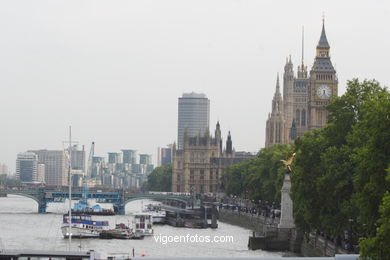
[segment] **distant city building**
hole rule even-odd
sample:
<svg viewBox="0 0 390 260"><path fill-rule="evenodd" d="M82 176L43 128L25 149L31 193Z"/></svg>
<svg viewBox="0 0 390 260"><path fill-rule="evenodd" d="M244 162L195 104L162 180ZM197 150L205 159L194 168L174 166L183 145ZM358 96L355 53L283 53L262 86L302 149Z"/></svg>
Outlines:
<svg viewBox="0 0 390 260"><path fill-rule="evenodd" d="M89 187L93 187L97 186L102 185L102 180L100 179L88 179L87 182L87 186Z"/></svg>
<svg viewBox="0 0 390 260"><path fill-rule="evenodd" d="M72 169L77 170L82 170L84 173L85 171L86 157L85 149L84 151L84 146L82 146L82 150L78 150L78 146L76 145L74 145L71 149L72 152L71 157L72 164Z"/></svg>
<svg viewBox="0 0 390 260"><path fill-rule="evenodd" d="M141 173L141 168L140 164L132 164L132 168L131 172L134 173Z"/></svg>
<svg viewBox="0 0 390 260"><path fill-rule="evenodd" d="M60 186L68 186L68 167L69 163L64 151L60 150L31 150L29 151L38 155L38 163L45 165L45 181L47 185Z"/></svg>
<svg viewBox="0 0 390 260"><path fill-rule="evenodd" d="M137 162L137 154L136 150L128 149L123 149L120 153L116 152L109 152L107 164L104 157L92 156L92 163L91 176L89 186L96 185L100 185L109 186L115 188L123 188L130 189L134 191L139 190L146 179L148 174L153 170L153 167L151 155L147 154L140 154L140 163Z"/></svg>
<svg viewBox="0 0 390 260"><path fill-rule="evenodd" d="M147 165L152 164L152 156L148 154L140 154L139 157L140 155L140 159L139 164L142 164Z"/></svg>
<svg viewBox="0 0 390 260"><path fill-rule="evenodd" d="M7 165L5 164L0 163L0 175L8 175L9 173L9 171Z"/></svg>
<svg viewBox="0 0 390 260"><path fill-rule="evenodd" d="M151 173L154 169L154 165L152 164L148 164L150 165L146 165L146 172L147 174Z"/></svg>
<svg viewBox="0 0 390 260"><path fill-rule="evenodd" d="M123 151L122 149L123 159L123 163L128 164L136 164L137 160L137 155L136 150L124 149Z"/></svg>
<svg viewBox="0 0 390 260"><path fill-rule="evenodd" d="M24 152L26 153L21 153L17 154L16 165L16 178L23 182L37 182L38 178L37 166L38 164L38 157L35 153L29 152Z"/></svg>
<svg viewBox="0 0 390 260"><path fill-rule="evenodd" d="M84 176L85 172L82 170L72 170L72 186L75 187L82 187L83 185Z"/></svg>
<svg viewBox="0 0 390 260"><path fill-rule="evenodd" d="M185 93L179 98L178 103L178 140L177 138L178 145L178 149L183 149L184 137L185 132L187 133L188 137L192 137L200 135L202 136L209 132L209 112L210 102L205 94L189 93Z"/></svg>
<svg viewBox="0 0 390 260"><path fill-rule="evenodd" d="M37 165L37 181L40 183L45 183L45 164L39 163Z"/></svg>
<svg viewBox="0 0 390 260"><path fill-rule="evenodd" d="M160 146L158 149L158 161L157 165L160 166L164 166L169 164L172 163L172 145L167 145L169 146L165 148L163 147L161 148Z"/></svg>
<svg viewBox="0 0 390 260"><path fill-rule="evenodd" d="M241 162L247 159L256 157L250 153L240 152L236 158L232 143L232 139L229 131L226 143L226 149L223 151L220 125L218 121L216 128L214 138L207 133L193 137L186 135L184 137L183 149L176 149L175 143L173 146L173 161L172 184L172 192L199 193L211 193L215 194L221 192L221 177L228 166Z"/></svg>
<svg viewBox="0 0 390 260"><path fill-rule="evenodd" d="M140 154L140 162L139 160L140 172L138 173L142 174L139 176L141 177L140 182L141 186L143 182L146 181L148 175L153 171L154 167L154 166L152 163L152 156L148 154Z"/></svg>
<svg viewBox="0 0 390 260"><path fill-rule="evenodd" d="M235 154L235 159L242 159L246 160L247 159L251 159L256 158L256 154L248 152L242 151L236 151Z"/></svg>
<svg viewBox="0 0 390 260"><path fill-rule="evenodd" d="M105 162L105 158L103 157L93 156L92 161L91 178L96 178L101 179L104 173L104 168L106 167Z"/></svg>
<svg viewBox="0 0 390 260"><path fill-rule="evenodd" d="M122 157L121 159L122 154L120 153L113 152L109 152L108 155L108 162L109 164L113 164L122 163Z"/></svg>
<svg viewBox="0 0 390 260"><path fill-rule="evenodd" d="M283 144L292 142L298 137L303 136L305 132L318 128L322 128L327 122L327 118L329 113L326 108L331 97L337 96L338 88L338 80L336 72L331 62L329 53L330 47L327 40L324 23L317 47L315 60L309 74L302 58L302 63L298 68L297 76L294 73L291 57L287 60L284 68L283 81L283 93L281 93L280 85L278 76L276 82L276 88L272 103L272 111L268 116L266 123L266 129L265 146L269 147L275 144Z"/></svg>

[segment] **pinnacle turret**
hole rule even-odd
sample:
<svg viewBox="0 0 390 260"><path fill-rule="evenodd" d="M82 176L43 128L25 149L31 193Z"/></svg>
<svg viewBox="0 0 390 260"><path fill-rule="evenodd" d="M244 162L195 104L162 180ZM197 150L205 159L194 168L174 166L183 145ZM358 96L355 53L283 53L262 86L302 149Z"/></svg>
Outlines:
<svg viewBox="0 0 390 260"><path fill-rule="evenodd" d="M328 49L330 48L326 35L324 21L323 19L323 23L322 30L319 42L317 46L317 48L321 48Z"/></svg>
<svg viewBox="0 0 390 260"><path fill-rule="evenodd" d="M229 130L227 139L226 144L226 154L232 154L233 150L232 145L232 141L230 132Z"/></svg>
<svg viewBox="0 0 390 260"><path fill-rule="evenodd" d="M282 100L282 96L280 90L279 78L279 74L277 74L276 90L275 91L274 97L272 103L273 104L272 108L272 112L275 113L280 113L282 110L282 105L283 101Z"/></svg>

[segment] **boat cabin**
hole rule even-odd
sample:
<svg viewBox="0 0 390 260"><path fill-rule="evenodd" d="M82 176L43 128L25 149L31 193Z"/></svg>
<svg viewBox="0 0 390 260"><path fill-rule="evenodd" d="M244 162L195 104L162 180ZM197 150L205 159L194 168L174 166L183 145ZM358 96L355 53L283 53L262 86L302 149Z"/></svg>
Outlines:
<svg viewBox="0 0 390 260"><path fill-rule="evenodd" d="M152 215L147 213L135 213L137 214L133 214L133 226L132 226L134 233L140 234L143 235L152 235L153 233L153 224Z"/></svg>

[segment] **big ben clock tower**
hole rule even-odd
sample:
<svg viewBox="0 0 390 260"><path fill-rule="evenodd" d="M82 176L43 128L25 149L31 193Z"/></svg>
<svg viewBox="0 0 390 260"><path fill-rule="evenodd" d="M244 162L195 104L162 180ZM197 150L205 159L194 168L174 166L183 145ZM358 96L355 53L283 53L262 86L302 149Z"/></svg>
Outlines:
<svg viewBox="0 0 390 260"><path fill-rule="evenodd" d="M330 47L328 43L325 31L324 20L320 39L316 49L316 57L310 72L310 84L308 90L308 96L309 100L308 105L308 131L317 128L322 128L327 122L328 112L326 108L331 97L337 96L338 86L338 82L336 72L331 62L329 53Z"/></svg>

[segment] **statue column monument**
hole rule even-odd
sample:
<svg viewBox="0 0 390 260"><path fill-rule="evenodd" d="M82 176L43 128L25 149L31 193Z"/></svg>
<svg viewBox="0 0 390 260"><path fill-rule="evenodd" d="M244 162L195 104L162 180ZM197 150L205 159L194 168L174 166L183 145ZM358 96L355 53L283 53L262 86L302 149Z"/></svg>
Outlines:
<svg viewBox="0 0 390 260"><path fill-rule="evenodd" d="M290 153L288 159L282 161L286 167L284 180L283 185L281 191L281 212L280 223L278 224L278 228L295 228L295 226L293 216L293 203L290 196L291 186L291 181L290 177L291 171L291 167L290 167L293 159L295 155L295 153Z"/></svg>

